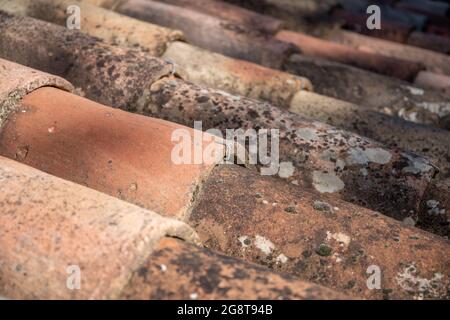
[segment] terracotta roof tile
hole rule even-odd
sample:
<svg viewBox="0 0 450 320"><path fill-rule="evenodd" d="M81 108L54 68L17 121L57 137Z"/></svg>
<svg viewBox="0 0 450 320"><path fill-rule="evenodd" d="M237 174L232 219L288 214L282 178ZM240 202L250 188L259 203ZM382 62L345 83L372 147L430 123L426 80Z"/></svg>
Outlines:
<svg viewBox="0 0 450 320"><path fill-rule="evenodd" d="M450 53L450 40L448 37L430 34L419 32L412 32L407 40L407 44L431 50L448 54Z"/></svg>
<svg viewBox="0 0 450 320"><path fill-rule="evenodd" d="M145 117L106 107L89 100L51 88L43 88L35 91L22 100L21 111L11 116L2 130L0 153L4 155L63 178L85 185L136 204L174 217L183 218L188 214L191 199L196 191L196 186L213 167L215 163L184 166L177 165L171 158L172 151L177 142L171 139L174 129L183 129L183 127L163 120ZM189 134L194 135L193 129L188 129Z"/></svg>
<svg viewBox="0 0 450 320"><path fill-rule="evenodd" d="M159 169L170 157L164 146L170 145L169 137L151 138L143 129L162 131L160 121L119 111L115 111L57 89L42 87L23 97L20 112L10 116L2 132L2 152L10 157L57 175L138 204L166 215L173 216L171 209L159 205L166 200L189 207L189 215L176 215L194 227L205 245L228 255L265 265L277 270L320 283L348 294L372 298L383 298L383 293L366 289L365 269L371 264L380 264L384 271L384 279L389 285L391 298L410 298L414 297L441 298L446 297L442 285L445 281L438 275L447 273L448 257L441 254L448 249L448 243L425 232L410 228L370 210L361 208L325 195L318 195L276 179L261 177L258 173L232 165L219 165L199 181L192 173L194 168L189 164L170 169L172 175L165 175L166 170ZM432 279L438 274L434 290L425 290L421 287L407 288L397 278L401 274L409 272L409 268L419 268L421 276ZM306 269L301 266L305 257L313 261ZM190 194L179 188L189 186ZM162 191L153 196L148 190ZM112 148L111 138L117 146ZM179 175L172 170L181 170ZM120 189L121 184L129 189ZM176 179L179 184L171 184Z"/></svg>
<svg viewBox="0 0 450 320"><path fill-rule="evenodd" d="M273 273L263 268L210 252L171 237L197 242L197 235L183 223L168 219L86 188L57 178L7 159L0 157L0 176L6 191L1 193L0 202L8 213L0 215L3 231L0 240L3 249L0 254L2 261L0 290L10 297L18 299L103 299L120 298L143 299L189 299L194 294L202 299L220 298L237 299L341 299L349 297L320 286ZM79 289L73 291L67 285L67 269L74 266L80 269L81 284ZM216 281L221 283L220 288L215 286ZM230 279L226 274L235 274ZM12 243L22 243L18 247Z"/></svg>
<svg viewBox="0 0 450 320"><path fill-rule="evenodd" d="M189 44L176 41L183 39L180 32L170 30L91 5L85 1L78 3L83 11L83 32L102 39L116 43L140 47L151 55L158 56L176 63L182 69L177 69L185 79L231 92L269 101L278 105L287 107L294 94L302 90L313 90L312 86L308 79L289 74L241 60L231 58L196 47ZM65 8L73 2L66 0L39 0L35 1L23 0L18 0L13 2L0 1L3 9L18 15L27 15L61 25L65 25Z"/></svg>
<svg viewBox="0 0 450 320"><path fill-rule="evenodd" d="M234 57L258 62L267 65L262 58L255 58L255 53L264 55L264 50L272 62L271 67L281 67L288 72L305 77L311 80L314 88L318 93L360 104L364 104L382 112L389 109L397 116L401 116L408 119L411 104L419 104L423 101L438 102L446 98L440 91L429 90L422 96L412 94L406 87L410 84L392 78L384 77L374 77L371 73L352 68L344 64L324 63L316 57L306 57L295 54L291 51L285 51L283 58L270 53L270 49L265 49L254 43L254 39L239 39L240 46L231 44L236 40L230 40L229 36L221 34L212 27L205 27L209 20L215 26L220 19L214 16L182 7L154 1L128 0L120 2L114 9L119 12L142 20L164 25L168 27L181 29L193 44ZM418 106L412 112L418 112L424 115L418 117L415 121L440 126L439 116ZM257 36L263 42L269 45L274 42L272 35ZM259 33L259 31L238 25L243 28L240 35ZM208 29L212 31L204 34L200 31ZM226 25L230 28L233 22L229 21ZM206 5L212 1L202 0ZM257 49L248 50L247 45ZM341 73L347 79L340 79ZM235 30L226 29L228 33ZM407 110L406 114L399 110ZM220 24L223 30L224 22ZM375 89L380 93L374 93ZM276 61L277 65L272 64ZM404 99L405 95L408 100Z"/></svg>
<svg viewBox="0 0 450 320"><path fill-rule="evenodd" d="M70 298L83 299L94 299L117 298L127 283L131 275L151 253L160 240L166 236L173 236L187 240L196 241L196 236L192 229L183 223L175 220L164 218L157 214L118 200L106 195L67 181L62 180L18 163L1 157L0 162L0 177L2 184L0 202L3 209L0 218L3 231L0 235L1 251L0 256L2 261L0 291L11 298L66 299ZM68 266L76 265L81 270L82 282L82 290L70 290L66 285Z"/></svg>
<svg viewBox="0 0 450 320"><path fill-rule="evenodd" d="M189 9L151 0L127 0L119 3L113 10L129 16L161 25L171 28L179 29L183 31L188 41L203 48L221 53L228 56L261 64L268 67L276 68L280 68L291 53L297 51L293 45L260 34L259 32L228 20Z"/></svg>
<svg viewBox="0 0 450 320"><path fill-rule="evenodd" d="M450 57L447 55L412 46L406 45L366 36L351 32L343 31L337 31L329 37L334 41L357 48L368 48L374 52L380 53L380 54L393 57L400 58L410 61L423 63L429 71L446 74L450 74Z"/></svg>
<svg viewBox="0 0 450 320"><path fill-rule="evenodd" d="M283 30L277 33L276 37L281 40L292 43L298 46L303 54L310 56L316 56L350 65L401 79L409 81L413 80L418 72L424 68L420 62L411 62L396 58L392 58L370 52L367 52L344 45L334 43L297 32Z"/></svg>
<svg viewBox="0 0 450 320"><path fill-rule="evenodd" d="M281 138L280 161L291 161L295 169L289 179L318 192L330 192L352 202L360 203L402 220L407 217L418 218L416 214L425 190L434 174L435 170L427 160L395 149L390 150L379 144L366 138L312 121L276 108L270 105L208 89L178 79L166 78L153 83L147 82L150 88L142 113L194 127L193 120L203 120L203 129L218 128L225 134L227 128L279 128ZM3 129L2 146L3 153L12 156L19 144L27 145L31 148L49 147L48 143L42 144L40 139L47 139L47 131L41 131L43 136L23 134L28 131L32 132L36 130L36 126L51 126L53 122L68 128L73 127L73 131L55 136L56 140L50 140L55 144L47 150L66 149L69 139L75 143L72 157L82 156L77 148L79 142L87 139L81 135L91 133L94 127L100 137L103 132L106 138L111 130L119 132L126 131L120 128L122 122L115 117L105 118L106 110L102 111L104 107L63 92L53 92L47 89L30 95L22 101L24 107L35 109L30 113L17 113L14 117L14 121L9 121ZM123 156L130 157L135 154L136 161L141 162L140 137L152 134L134 129L125 135L121 133L118 148ZM92 164L103 163L107 167L107 161L117 151L109 147L109 140L99 139L93 142L91 152L97 153L96 148L109 150L102 161L91 158ZM155 163L167 163L167 177L173 175L169 154L174 146L173 142L163 144L165 151ZM136 128L139 122L146 123L150 126L157 126L159 121L116 111L118 117L130 118L125 123L136 121ZM320 188L317 179L321 172L337 181L336 188L325 191ZM416 162L424 163L424 170L418 173L411 173L402 169ZM72 172L78 180L83 178L83 165L77 173L62 167L57 171L63 174ZM380 154L381 160L364 160L365 151ZM74 117L80 119L86 128L86 132L72 125ZM116 192L124 193L131 181L126 184L122 181ZM335 163L339 160L348 162L340 170ZM164 139L168 140L174 127L168 127ZM112 93L119 89L116 79L112 88ZM385 195L387 190L396 196L386 199ZM389 174L395 167L400 169L395 175ZM108 81L108 78L97 78L98 82ZM44 155L46 149L42 149L36 156ZM140 90L129 84L130 91ZM204 103L199 104L199 97L205 97ZM86 108L74 107L85 102ZM35 163L46 163L45 157ZM13 139L18 134L24 141ZM28 154L27 161L32 161L32 154ZM367 170L367 176L361 175L363 169ZM252 118L247 117L248 112L252 112ZM147 195L146 199L153 199L152 195ZM86 116L87 111L92 112L91 116ZM60 112L50 112L54 108ZM91 167L84 161L86 168ZM298 155L297 150L304 150ZM162 175L160 179L168 179ZM141 84L141 80L135 82ZM380 175L380 171L386 174Z"/></svg>
<svg viewBox="0 0 450 320"><path fill-rule="evenodd" d="M321 1L269 0L255 1L227 0L76 0L0 0L0 9L16 15L0 12L0 57L17 62L0 60L0 179L6 191L0 194L0 205L7 209L0 216L6 232L0 234L0 259L8 266L0 269L0 295L12 298L179 299L335 299L354 297L374 299L448 299L450 196L450 122L447 55L405 44L421 46L444 52L450 31L447 18L440 13L448 4L433 1L427 6L410 1L382 1L383 30L365 31L367 1L339 0ZM202 132L190 128L200 119L203 131L213 129L220 135L231 129L278 129L280 133L278 176L265 178L258 171L263 165L223 164L226 140L208 135L199 143ZM179 164L173 161L176 130L183 131L191 149L214 146L215 158ZM65 28L68 4L81 6L81 32ZM82 275L82 290L69 290L66 282L68 265L80 267ZM370 290L367 281L369 268L381 268L383 290Z"/></svg>
<svg viewBox="0 0 450 320"><path fill-rule="evenodd" d="M121 298L128 299L263 299L334 299L350 299L346 295L318 285L296 279L288 276L270 272L265 268L211 252L178 240L165 238L158 246L154 253L132 277L128 285L122 293Z"/></svg>

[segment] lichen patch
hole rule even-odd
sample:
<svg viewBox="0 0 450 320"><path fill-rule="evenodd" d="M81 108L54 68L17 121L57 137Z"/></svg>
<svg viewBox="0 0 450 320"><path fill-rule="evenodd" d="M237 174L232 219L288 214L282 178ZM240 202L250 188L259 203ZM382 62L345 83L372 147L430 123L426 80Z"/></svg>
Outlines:
<svg viewBox="0 0 450 320"><path fill-rule="evenodd" d="M344 189L345 185L343 181L333 173L326 173L319 171L314 171L313 174L313 184L316 190L322 193L332 193L337 192L343 189Z"/></svg>

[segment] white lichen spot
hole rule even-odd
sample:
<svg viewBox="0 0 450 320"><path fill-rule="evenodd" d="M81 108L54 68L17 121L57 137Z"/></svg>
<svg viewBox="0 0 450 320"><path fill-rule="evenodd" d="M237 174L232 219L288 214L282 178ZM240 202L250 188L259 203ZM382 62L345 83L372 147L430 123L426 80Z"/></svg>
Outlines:
<svg viewBox="0 0 450 320"><path fill-rule="evenodd" d="M285 263L289 260L288 259L284 254L281 254L277 256L276 261L278 263L284 264Z"/></svg>
<svg viewBox="0 0 450 320"><path fill-rule="evenodd" d="M345 186L344 182L338 177L333 173L326 173L319 171L314 171L313 174L313 184L316 190L322 193L332 193L337 192L343 189Z"/></svg>
<svg viewBox="0 0 450 320"><path fill-rule="evenodd" d="M363 176L367 176L368 174L368 172L366 168L361 168L360 171Z"/></svg>
<svg viewBox="0 0 450 320"><path fill-rule="evenodd" d="M281 162L279 167L279 171L278 173L279 177L284 178L286 178L285 179L290 177L294 174L295 168L292 163L292 162L288 161L290 162Z"/></svg>
<svg viewBox="0 0 450 320"><path fill-rule="evenodd" d="M333 239L343 246L348 246L351 240L351 237L343 233L337 232L339 233L332 233L329 231L327 231L326 236L326 240L329 241Z"/></svg>
<svg viewBox="0 0 450 320"><path fill-rule="evenodd" d="M263 200L262 203L266 205L269 203L267 200Z"/></svg>
<svg viewBox="0 0 450 320"><path fill-rule="evenodd" d="M419 277L417 268L414 263L412 263L404 268L403 270L398 272L396 278L397 284L403 289L408 292L413 293L415 299L432 298L441 298L445 296L447 290L445 282L443 274L439 273L434 273L432 278L430 279Z"/></svg>
<svg viewBox="0 0 450 320"><path fill-rule="evenodd" d="M160 268L163 273L167 271L167 266L164 264L162 264L161 263Z"/></svg>
<svg viewBox="0 0 450 320"><path fill-rule="evenodd" d="M294 180L290 182L292 183L291 184L299 186L297 185L299 185L298 180Z"/></svg>
<svg viewBox="0 0 450 320"><path fill-rule="evenodd" d="M256 235L255 240L255 246L262 252L267 255L268 255L275 249L275 245L268 239L262 236L258 235Z"/></svg>
<svg viewBox="0 0 450 320"><path fill-rule="evenodd" d="M306 141L314 141L318 138L316 130L311 128L301 128L296 131L298 137Z"/></svg>
<svg viewBox="0 0 450 320"><path fill-rule="evenodd" d="M412 95L422 95L424 94L424 90L416 87L409 86L405 86L406 89L409 90Z"/></svg>
<svg viewBox="0 0 450 320"><path fill-rule="evenodd" d="M369 161L374 163L381 164L386 164L390 162L392 156L391 153L381 148L369 148L364 151Z"/></svg>

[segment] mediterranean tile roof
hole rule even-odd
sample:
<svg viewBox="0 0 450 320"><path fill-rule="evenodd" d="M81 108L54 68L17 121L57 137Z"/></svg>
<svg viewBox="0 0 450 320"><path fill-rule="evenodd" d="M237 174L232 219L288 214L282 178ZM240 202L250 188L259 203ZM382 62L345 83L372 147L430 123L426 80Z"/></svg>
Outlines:
<svg viewBox="0 0 450 320"><path fill-rule="evenodd" d="M450 269L450 111L449 4L442 1L421 1L277 0L247 1L239 0L0 0L0 224L5 232L0 232L0 299L142 299L447 299ZM254 130L270 133L269 153L276 154L277 170L267 176L268 166L261 154L252 159L256 147L227 134ZM366 29L367 8L372 3L381 8L381 30ZM381 269L383 289L369 289L367 270L374 267ZM83 286L77 291L68 287L68 268L81 273ZM80 29L68 27L68 7L78 6ZM229 158L230 144L236 139L236 154Z"/></svg>

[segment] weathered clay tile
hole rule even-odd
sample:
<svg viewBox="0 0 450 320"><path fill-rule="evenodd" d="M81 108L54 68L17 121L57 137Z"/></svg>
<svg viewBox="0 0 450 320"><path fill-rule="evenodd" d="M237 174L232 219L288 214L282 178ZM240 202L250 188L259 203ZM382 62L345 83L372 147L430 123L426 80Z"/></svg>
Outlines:
<svg viewBox="0 0 450 320"><path fill-rule="evenodd" d="M344 21L343 26L353 31L357 31L363 34L378 38L404 43L413 29L413 26L399 22L388 21L384 19L381 20L381 28L369 30L366 26L367 20L367 15L353 13L345 10L339 9L335 9L332 13L333 16L338 19Z"/></svg>
<svg viewBox="0 0 450 320"><path fill-rule="evenodd" d="M73 91L73 86L65 80L59 77L43 72L38 71L6 60L0 59L0 77L1 81L0 92L0 128L4 124L6 120L11 113L17 112L18 105L21 99L31 92L42 87L53 87L69 91Z"/></svg>
<svg viewBox="0 0 450 320"><path fill-rule="evenodd" d="M70 182L49 175L45 173L1 157L0 162L0 179L2 183L0 221L2 228L0 235L0 259L2 263L0 270L0 293L12 298L27 299L103 299L118 298L132 274L149 256L159 241L167 235L191 241L198 241L194 231L184 223L163 217L155 213L118 200L106 195ZM81 288L72 291L68 285L71 270L79 270Z"/></svg>
<svg viewBox="0 0 450 320"><path fill-rule="evenodd" d="M125 107L129 110L139 110L143 107L142 94L148 84L174 73L173 64L151 56L141 50L122 47L106 44L97 38L88 36L76 30L72 30L31 18L16 17L0 11L0 40L2 44L0 51L1 57L60 76L68 80L78 88L82 87L82 94L92 97L97 96L101 98L101 102L113 106L120 106ZM29 48L40 48L35 50Z"/></svg>
<svg viewBox="0 0 450 320"><path fill-rule="evenodd" d="M80 10L80 25L81 31L117 44L126 44L132 46L139 46L146 49L150 55L159 56L163 54L170 42L184 39L183 35L181 31L168 29L160 26L146 23L123 16L118 20L115 13L90 4L86 1L74 0L0 0L0 9L22 16L30 16L50 22L66 26L67 16L67 8L72 5L78 6Z"/></svg>
<svg viewBox="0 0 450 320"><path fill-rule="evenodd" d="M214 16L230 20L240 25L242 25L250 29L254 29L264 33L274 34L283 27L283 22L280 20L267 15L263 15L237 6L232 5L222 1L210 0L157 0L155 1L171 4L201 12Z"/></svg>
<svg viewBox="0 0 450 320"><path fill-rule="evenodd" d="M419 86L423 88L439 88L445 90L450 90L450 76L448 76L431 72L426 71L422 71L420 72L419 72L414 80L414 84Z"/></svg>
<svg viewBox="0 0 450 320"><path fill-rule="evenodd" d="M186 79L230 92L267 100L284 107L289 106L291 111L352 131L390 145L397 145L402 148L426 155L434 160L441 170L448 171L447 164L448 151L446 133L432 128L422 127L391 118L365 108L341 101L307 92L297 92L303 89L311 89L310 84L306 79L302 79L246 62L241 60L237 60L204 50L185 43L175 42L169 45L163 57L172 60L183 67L183 75ZM83 1L83 10L93 10L97 15L83 15L83 25L87 23L88 27L82 27L84 31L92 35L101 36L104 40L119 39L124 39L128 45L137 44L142 47L151 50L144 38L128 37L127 29L109 29L104 26L100 28L88 28L102 22L97 16L107 16L109 21L117 21L125 25L130 25L133 30L144 24L149 26L150 30L159 30L157 26L131 19L119 14L96 7L94 9ZM14 1L0 1L2 8L6 10L7 3L9 11L22 14L26 13L33 16L55 22L52 16L61 16L65 12L61 9L61 5L69 2L65 0L52 1L46 0L33 1L25 0ZM45 4L45 15L41 15L42 11L36 9L36 3ZM434 148L428 148L428 141L432 144ZM136 21L136 28L131 21ZM372 126L372 121L378 125Z"/></svg>
<svg viewBox="0 0 450 320"><path fill-rule="evenodd" d="M114 10L123 14L146 21L158 24L163 26L182 30L189 42L204 48L210 50L235 58L251 61L272 68L280 68L288 56L296 51L295 47L287 43L278 40L254 30L232 21L216 17L199 12L193 10L172 5L148 0L127 0L119 3Z"/></svg>
<svg viewBox="0 0 450 320"><path fill-rule="evenodd" d="M440 174L446 176L450 171L450 150L448 146L448 141L450 141L450 131L414 123L410 121L406 121L400 118L390 116L383 113L377 112L366 107L310 92L299 92L294 96L289 111L350 131L356 132L361 135L383 143L389 146L396 146L405 150L409 150L422 155L431 160L439 169Z"/></svg>
<svg viewBox="0 0 450 320"><path fill-rule="evenodd" d="M231 58L201 49L182 42L174 42L168 48L162 57L174 61L184 69L184 79L200 84L256 99L266 100L278 106L287 108L296 94L301 91L312 91L313 87L310 81L306 78L292 75L291 74L270 69L245 61Z"/></svg>
<svg viewBox="0 0 450 320"><path fill-rule="evenodd" d="M125 298L132 299L191 299L195 296L202 299L281 299L342 299L346 296L320 286L271 272L265 268L213 253L177 239L198 242L198 238L191 228L181 222L166 218L81 186L57 178L7 159L0 157L0 178L5 189L0 196L0 204L5 210L0 215L3 231L0 236L2 268L0 268L0 292L16 299L97 299ZM79 287L70 287L70 274L79 270Z"/></svg>
<svg viewBox="0 0 450 320"><path fill-rule="evenodd" d="M285 162L287 171L291 170L290 175L284 177L284 165L278 174L303 187L312 188L321 193L332 193L350 201L358 203L400 219L411 216L411 212L417 212L420 199L434 172L433 166L423 158L394 149L389 149L369 139L316 122L308 120L296 114L285 112L275 107L249 99L234 96L215 90L210 90L175 79L163 79L151 85L150 94L151 102L146 110L148 114L193 127L193 121L201 118L203 122L203 129L216 128L225 133L226 129L275 128L280 130L280 161ZM416 166L423 163L422 170L412 173L408 168Z"/></svg>
<svg viewBox="0 0 450 320"><path fill-rule="evenodd" d="M403 59L415 62L420 62L426 66L428 71L446 74L450 74L450 57L444 54L404 44L400 44L393 42L366 36L351 32L341 30L329 35L329 39L331 40L357 48L367 48L374 52L384 55Z"/></svg>
<svg viewBox="0 0 450 320"><path fill-rule="evenodd" d="M450 198L449 194L450 190L450 176L449 171L438 180L433 181L427 189L424 196L424 200L421 205L421 209L420 218L418 222L419 226L434 233L442 235L450 239Z"/></svg>
<svg viewBox="0 0 450 320"><path fill-rule="evenodd" d="M160 141L169 141L175 126L158 120L109 109L90 101L53 89L42 89L29 95L22 100L22 112L15 113L5 125L0 139L1 153L70 180L93 187L143 206L178 217L184 217L189 211L188 201L197 190L197 184L211 170L212 166L194 166L186 173L184 168L172 164L170 156L176 142L159 145ZM219 91L209 90L175 79L159 80L151 86L147 108L142 112L191 126L196 119L203 119L203 130L214 128L222 130L244 128L276 128L281 130L280 157L282 162L290 161L291 175L285 177L281 171L277 174L302 187L312 188L321 193L333 193L347 200L363 204L402 220L408 217L418 220L417 214L423 194L435 169L423 159L397 151L389 150L370 140L286 113L274 107L246 99L232 96ZM185 195L176 201L165 196L168 190L176 190ZM159 150L150 166L141 160L155 151ZM120 175L113 172L126 172L130 168L141 168L132 175L126 174ZM409 167L415 167L421 163L420 172L409 172ZM147 149L140 147L142 137L147 137ZM111 147L110 137L117 142L117 149ZM167 191L161 191L163 180L167 186ZM84 123L82 131L74 122ZM132 126L134 130L125 130L123 125ZM50 156L56 158L51 163L46 159ZM185 178L186 183L180 183L180 176ZM98 177L101 167L105 175ZM72 159L70 164L63 160L67 158ZM94 140L89 138L92 134L98 138ZM53 154L57 149L65 152ZM197 103L204 96L204 103ZM393 169L400 172L391 175ZM96 175L90 173L95 169Z"/></svg>
<svg viewBox="0 0 450 320"><path fill-rule="evenodd" d="M315 56L330 60L339 62L382 74L408 81L412 81L420 70L425 68L418 62L412 62L396 58L392 58L381 55L363 51L344 45L331 42L300 33L286 30L283 30L277 33L276 37L281 40L295 44L301 50L302 54L313 57Z"/></svg>
<svg viewBox="0 0 450 320"><path fill-rule="evenodd" d="M209 163L191 164L188 170L172 161L171 154L178 141L171 141L174 130L184 128L169 122L133 114L103 106L92 101L51 88L41 88L28 95L22 102L20 110L10 116L1 132L1 154L68 180L84 185L172 217L183 218L188 215L191 199L198 190L198 184L214 166L214 159ZM195 132L191 129L185 128L193 139Z"/></svg>
<svg viewBox="0 0 450 320"><path fill-rule="evenodd" d="M450 129L445 119L450 113L450 107L447 94L437 90L424 89L416 87L406 82L369 72L340 63L294 54L285 66L286 71L306 77L311 81L314 87L314 91L320 94L368 107L376 111L403 118L409 121L440 127L444 129Z"/></svg>
<svg viewBox="0 0 450 320"><path fill-rule="evenodd" d="M315 299L348 299L345 295L336 292L314 284L298 280L291 277L270 272L266 268L252 264L243 262L230 257L214 253L179 240L167 238L160 242L148 260L133 274L128 285L122 293L121 298L128 299L224 299Z"/></svg>

